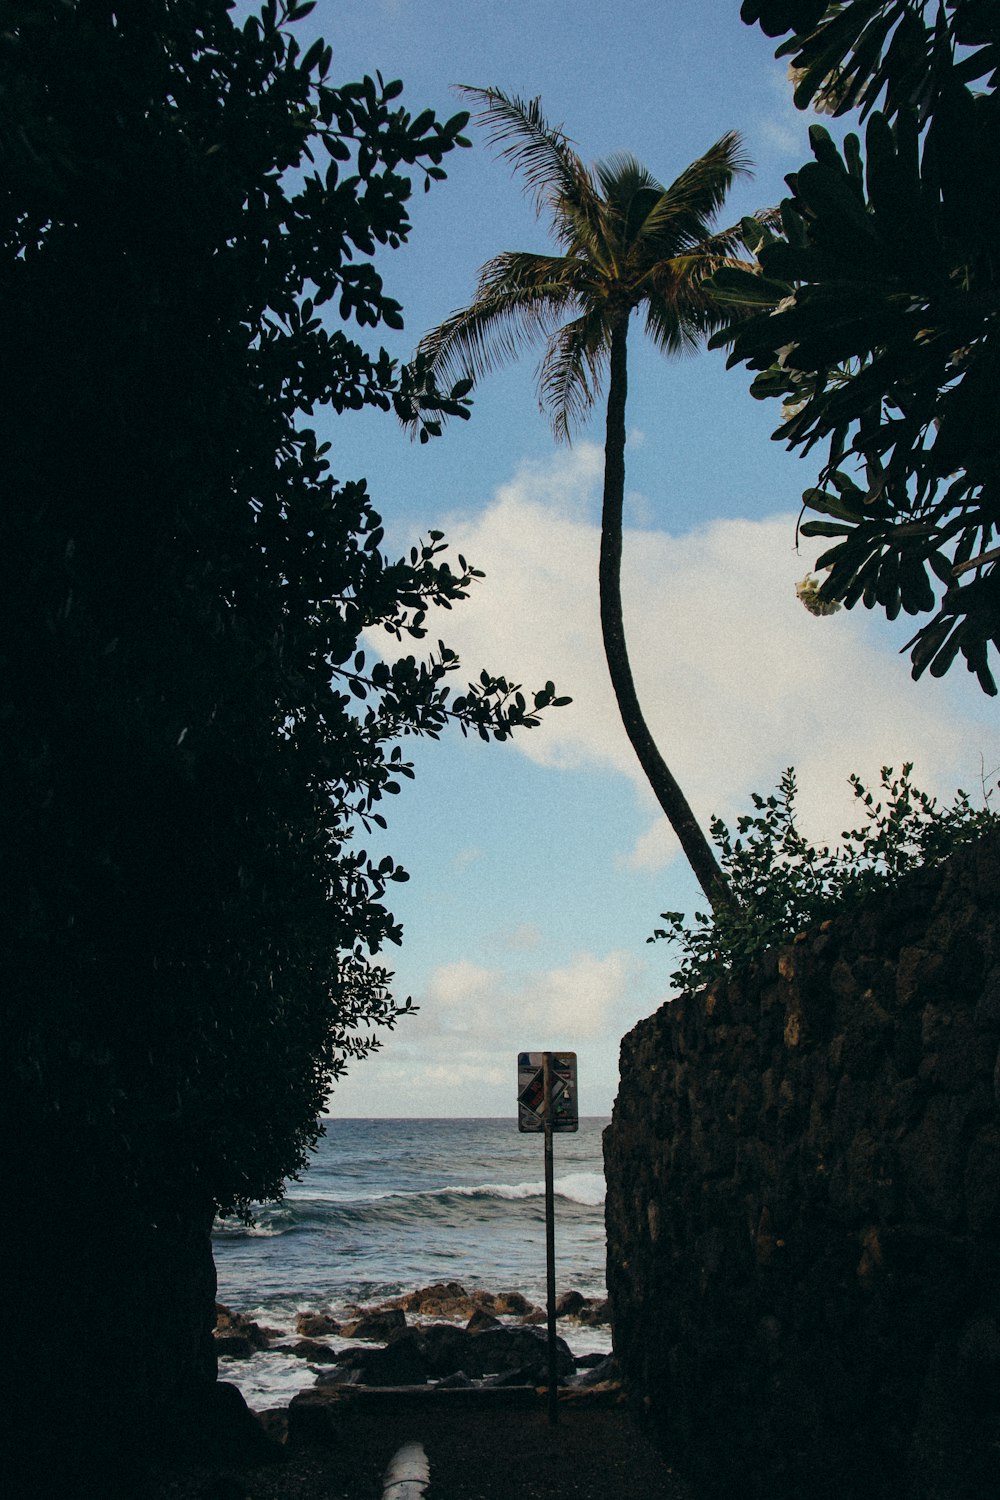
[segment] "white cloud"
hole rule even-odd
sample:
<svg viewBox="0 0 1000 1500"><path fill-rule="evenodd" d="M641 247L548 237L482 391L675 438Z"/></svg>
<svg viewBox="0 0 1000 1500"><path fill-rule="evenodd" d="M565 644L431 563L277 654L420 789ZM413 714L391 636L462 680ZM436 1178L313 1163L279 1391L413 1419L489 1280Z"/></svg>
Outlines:
<svg viewBox="0 0 1000 1500"><path fill-rule="evenodd" d="M617 950L601 958L586 953L578 955L563 968L552 970L547 976L547 1016L543 1011L544 1021L556 1035L563 1034L579 1039L596 1038L608 1031L614 1011L627 994L630 979L642 965L632 954Z"/></svg>
<svg viewBox="0 0 1000 1500"><path fill-rule="evenodd" d="M501 968L488 969L464 959L441 965L432 971L424 995L416 997L426 1013L424 1044L432 1034L453 1038L456 1033L473 1033L478 1040L527 1036L518 1046L531 1048L566 1044L561 1037L592 1038L602 1034L627 996L632 982L645 971L644 961L622 950L599 957L582 951L563 966L512 971Z"/></svg>
<svg viewBox="0 0 1000 1500"><path fill-rule="evenodd" d="M617 1087L617 1039L664 997L654 991L656 976L644 959L621 949L602 955L580 951L563 965L528 970L488 969L465 959L438 966L416 998L421 1009L385 1038L383 1048L340 1083L331 1099L331 1112L340 1115L396 1114L402 1106L408 1116L505 1114L513 1112L516 1055L518 1051L566 1048L578 1051L584 1113L608 1113Z"/></svg>
<svg viewBox="0 0 1000 1500"><path fill-rule="evenodd" d="M767 87L762 96L765 109L758 113L753 123L752 140L763 143L773 157L797 166L811 158L808 134L809 126L819 123L836 138L841 138L849 127L846 122L838 121L811 108L804 111L797 109L794 103L794 82L790 75L790 64L776 59L770 66L767 76Z"/></svg>
<svg viewBox="0 0 1000 1500"><path fill-rule="evenodd" d="M466 1017L483 1000L488 1001L495 978L494 972L463 959L439 966L433 973L428 986L427 997L436 1007L442 1007L447 1013L459 1008Z"/></svg>
<svg viewBox="0 0 1000 1500"><path fill-rule="evenodd" d="M803 160L807 159L808 140L803 138L801 120L796 120L789 123L769 117L764 117L757 121L757 133L776 152L784 156L798 152Z"/></svg>
<svg viewBox="0 0 1000 1500"><path fill-rule="evenodd" d="M797 767L804 827L812 836L835 839L854 817L847 777L852 770L874 783L880 766L915 759L918 783L937 793L977 784L980 749L991 764L1000 760L1000 737L970 708L976 692L961 697L962 683L913 682L883 617L856 610L818 619L805 612L793 590L815 555L794 553L794 514L758 520L718 520L679 536L651 527L626 530L623 569L626 627L637 687L655 738L701 820L716 812L728 818L748 806L750 790L768 791L786 765ZM596 494L603 463L600 447L583 442L544 465L526 466L474 517L452 516L443 524L450 541L488 575L449 622L448 639L468 665L486 664L534 688L550 678L575 702L549 714L541 728L514 738L517 749L538 763L564 768L603 768L630 779L649 814L649 829L626 855L633 867L660 868L677 854L675 839L656 808L622 728L607 675L600 635L596 578L599 541ZM388 638L376 643L391 655Z"/></svg>

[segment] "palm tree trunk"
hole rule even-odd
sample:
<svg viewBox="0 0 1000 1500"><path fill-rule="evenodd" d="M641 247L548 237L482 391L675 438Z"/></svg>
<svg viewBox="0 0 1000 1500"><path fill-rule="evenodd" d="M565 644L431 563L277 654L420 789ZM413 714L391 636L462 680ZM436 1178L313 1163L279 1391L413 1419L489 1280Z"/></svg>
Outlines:
<svg viewBox="0 0 1000 1500"><path fill-rule="evenodd" d="M715 912L732 905L731 892L710 846L683 793L663 759L646 724L635 689L624 633L621 588L622 541L625 464L627 373L626 345L629 313L623 313L613 328L611 341L599 582L602 633L609 670L623 725L652 790L678 838L686 858Z"/></svg>

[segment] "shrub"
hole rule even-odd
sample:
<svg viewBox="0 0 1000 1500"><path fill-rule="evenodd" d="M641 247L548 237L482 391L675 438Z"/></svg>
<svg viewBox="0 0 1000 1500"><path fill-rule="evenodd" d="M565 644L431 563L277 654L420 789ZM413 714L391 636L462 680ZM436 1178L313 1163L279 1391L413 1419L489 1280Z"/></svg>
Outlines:
<svg viewBox="0 0 1000 1500"><path fill-rule="evenodd" d="M843 844L833 848L812 844L797 827L795 804L797 784L793 767L783 773L776 792L766 797L753 793L754 812L738 818L736 838L721 818L712 819L711 832L736 905L711 915L696 911L691 925L679 911L661 913L666 926L655 929L648 941L666 939L678 945L682 961L670 980L685 992L699 988L725 972L743 969L767 948L790 940L796 933L849 906L874 889L895 883L912 868L936 863L998 822L998 813L989 806L990 792L985 792L983 807L975 807L967 793L959 790L950 806L939 807L937 800L913 785L911 763L904 764L898 777L890 766L881 769L881 801L853 774L849 781L867 819L859 828L842 833Z"/></svg>

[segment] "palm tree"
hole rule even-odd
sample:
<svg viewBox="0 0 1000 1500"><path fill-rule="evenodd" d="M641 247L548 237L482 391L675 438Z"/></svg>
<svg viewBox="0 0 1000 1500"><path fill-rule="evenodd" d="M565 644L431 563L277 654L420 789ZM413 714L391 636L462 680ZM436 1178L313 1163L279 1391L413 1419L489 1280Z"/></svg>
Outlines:
<svg viewBox="0 0 1000 1500"><path fill-rule="evenodd" d="M646 332L668 357L697 346L726 319L706 281L723 264L733 264L744 239L740 227L713 233L712 225L734 177L748 169L737 134L727 133L665 189L631 154L618 153L588 169L572 148L567 137L544 120L537 100L526 102L495 89L465 88L503 156L523 174L539 214L546 209L561 253L502 252L481 268L475 298L424 337L417 352L434 376L475 379L518 354L523 346L539 338L545 343L538 376L540 404L550 415L556 437L568 440L572 429L594 406L605 372L609 372L599 581L601 625L608 666L622 721L644 772L714 910L731 905L730 891L705 835L649 732L637 697L624 635L621 590L622 524L625 477L627 338L632 312L644 311Z"/></svg>

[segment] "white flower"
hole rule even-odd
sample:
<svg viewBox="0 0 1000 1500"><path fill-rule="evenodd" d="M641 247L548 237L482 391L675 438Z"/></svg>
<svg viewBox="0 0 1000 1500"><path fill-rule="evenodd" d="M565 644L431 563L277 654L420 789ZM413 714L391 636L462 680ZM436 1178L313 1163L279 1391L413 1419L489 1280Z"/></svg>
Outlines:
<svg viewBox="0 0 1000 1500"><path fill-rule="evenodd" d="M794 306L796 302L795 293L781 299L771 312L770 316L776 316ZM783 368L788 357L797 347L797 342L793 342L779 348L776 352L778 366Z"/></svg>
<svg viewBox="0 0 1000 1500"><path fill-rule="evenodd" d="M835 69L827 75L822 86L817 90L809 106L813 113L820 114L834 115L842 98L843 91L840 70ZM804 68L797 68L790 63L786 74L793 87L796 89L808 71Z"/></svg>
<svg viewBox="0 0 1000 1500"><path fill-rule="evenodd" d="M795 587L796 595L810 613L816 616L825 616L837 612L841 607L840 602L822 600L818 595L823 582L809 573Z"/></svg>

